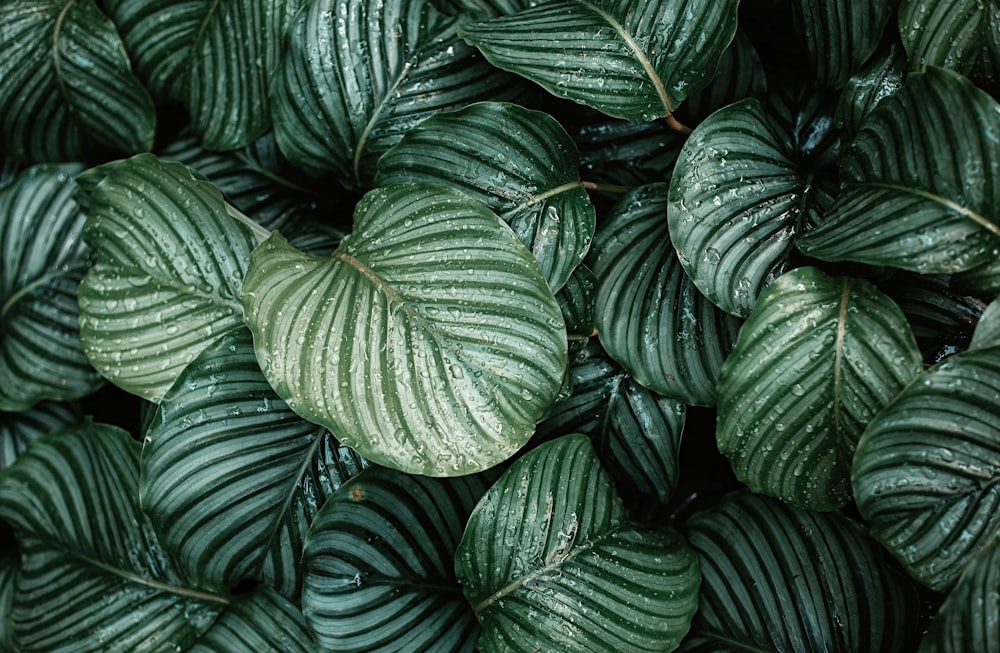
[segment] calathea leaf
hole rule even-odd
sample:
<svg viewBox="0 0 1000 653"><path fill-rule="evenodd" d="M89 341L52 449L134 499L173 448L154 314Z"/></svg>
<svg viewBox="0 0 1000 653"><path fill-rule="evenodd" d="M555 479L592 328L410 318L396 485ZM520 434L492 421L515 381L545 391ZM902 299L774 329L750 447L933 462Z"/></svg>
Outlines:
<svg viewBox="0 0 1000 653"><path fill-rule="evenodd" d="M0 555L0 614L11 615L16 588L16 580L20 565L17 556L9 553ZM14 636L12 625L6 617L0 621L0 650L7 651L14 651Z"/></svg>
<svg viewBox="0 0 1000 653"><path fill-rule="evenodd" d="M895 94L901 89L904 77L909 68L905 50L897 41L892 41L873 55L866 65L855 75L850 78L842 91L835 115L837 124L844 129L848 137L854 137L866 116L872 112L883 99Z"/></svg>
<svg viewBox="0 0 1000 653"><path fill-rule="evenodd" d="M592 336L596 335L596 318L595 305L597 281L590 268L585 265L580 265L574 271L566 283L555 296L563 315L567 331L568 351L570 355L584 348Z"/></svg>
<svg viewBox="0 0 1000 653"><path fill-rule="evenodd" d="M578 173L578 157L572 140L559 123L546 114L505 103L478 103L461 110L435 115L407 132L399 143L379 160L376 185L411 182L429 182L455 187L485 204L504 219L536 257L553 292L560 289L586 254L595 229L595 211Z"/></svg>
<svg viewBox="0 0 1000 653"><path fill-rule="evenodd" d="M304 421L276 396L259 369L248 329L235 330L211 345L186 368L160 404L159 411L145 435L139 491L143 508L157 529L162 545L175 556L187 577L200 586L226 592L246 579L261 579L287 597L298 600L302 579L298 564L306 531L326 497L367 463L339 444L322 428Z"/></svg>
<svg viewBox="0 0 1000 653"><path fill-rule="evenodd" d="M3 29L3 38L0 42L0 130L13 158L29 162L84 160L89 147L96 146L130 154L151 149L154 140L156 116L152 100L142 84L131 73L130 64L115 26L93 0L28 0L24 2L6 2L0 5L0 25Z"/></svg>
<svg viewBox="0 0 1000 653"><path fill-rule="evenodd" d="M316 649L316 644L300 609L269 587L260 585L250 596L234 599L213 625L191 648L187 649L188 653L232 653L236 651L287 653L313 653Z"/></svg>
<svg viewBox="0 0 1000 653"><path fill-rule="evenodd" d="M1000 476L995 463L1000 451L1000 347L992 346L953 355L923 373L909 385L872 421L859 441L852 471L852 483L858 508L871 527L871 531L914 578L935 590L944 590L955 583L968 562L1000 527L1000 513L994 488Z"/></svg>
<svg viewBox="0 0 1000 653"><path fill-rule="evenodd" d="M990 347L996 345L1000 345L1000 299L996 299L988 305L982 313L976 326L970 345L971 348L979 348Z"/></svg>
<svg viewBox="0 0 1000 653"><path fill-rule="evenodd" d="M781 498L797 506L821 510L836 509L850 500L850 467L857 441L868 422L922 369L920 353L902 312L889 298L864 280L830 277L816 268L804 267L785 274L766 289L740 333L736 348L723 367L718 390L717 442L720 450L729 460L737 477L755 491Z"/></svg>
<svg viewBox="0 0 1000 653"><path fill-rule="evenodd" d="M11 184L0 190L0 333L0 411L25 410L43 399L68 400L79 398L96 390L103 382L84 354L80 340L76 299L77 287L90 262L90 251L81 238L84 216L72 199L72 176L81 169L77 165L37 166L25 171Z"/></svg>
<svg viewBox="0 0 1000 653"><path fill-rule="evenodd" d="M1000 110L996 101L957 74L932 67L924 73L909 75L901 92L883 100L867 118L840 163L845 188L820 226L798 240L797 245L808 255L825 260L846 260L898 267L922 273L954 273L993 261L1000 250L1000 151L995 142L1000 132Z"/></svg>
<svg viewBox="0 0 1000 653"><path fill-rule="evenodd" d="M469 514L495 476L472 475L454 479L438 479L414 476L382 468L372 468L353 478L333 495L318 515L308 537L302 563L306 571L306 583L302 598L305 616L322 647L340 653L382 650L445 651L472 651L479 632L478 623L457 582L454 567L455 552Z"/></svg>
<svg viewBox="0 0 1000 653"><path fill-rule="evenodd" d="M0 412L0 470L10 467L33 440L52 431L75 425L81 421L79 405L66 403L42 402L29 410L21 412Z"/></svg>
<svg viewBox="0 0 1000 653"><path fill-rule="evenodd" d="M671 243L666 220L667 184L652 184L631 191L615 206L609 219L595 236L592 264L598 283L597 309L599 341L611 357L631 373L637 382L659 393L696 405L712 405L715 401L715 387L719 371L736 338L739 322L718 309L698 291L684 272Z"/></svg>
<svg viewBox="0 0 1000 653"><path fill-rule="evenodd" d="M478 202L452 189L426 184L400 184L369 191L356 208L354 230L331 257L308 256L292 248L276 233L255 250L242 290L245 311L264 374L278 393L296 412L313 422L327 426L340 440L374 462L405 471L437 476L459 475L485 469L505 460L526 442L559 389L567 362L565 327L559 308L534 258L504 223Z"/></svg>
<svg viewBox="0 0 1000 653"><path fill-rule="evenodd" d="M243 316L238 294L254 242L249 230L233 218L219 191L179 163L163 163L151 155L140 155L129 160L107 164L84 173L80 179L88 214L83 236L97 252L97 260L79 286L80 334L89 361L116 385L157 403L175 382L184 368L201 352L226 333L243 328Z"/></svg>
<svg viewBox="0 0 1000 653"><path fill-rule="evenodd" d="M691 92L705 86L713 77L721 55L735 35L738 2L731 0L694 4L681 0L651 0L638 5L627 0L560 0L531 7L515 14L478 23L463 25L459 34L482 51L492 64L527 77L553 94L585 104L611 116L639 122L668 117Z"/></svg>
<svg viewBox="0 0 1000 653"><path fill-rule="evenodd" d="M734 653L746 651L798 651L852 653L857 651L904 652L913 650L913 626L919 610L912 582L885 565L879 545L867 535L861 526L836 514L823 514L796 508L775 500L743 492L726 496L720 504L687 520L687 533L691 546L697 551L703 578L697 614L690 634L679 650L685 653Z"/></svg>
<svg viewBox="0 0 1000 653"><path fill-rule="evenodd" d="M733 39L721 56L714 75L708 85L692 93L678 111L678 118L691 125L696 125L715 111L737 101L752 97L763 100L766 95L767 80L761 60L752 42L743 32L738 30Z"/></svg>
<svg viewBox="0 0 1000 653"><path fill-rule="evenodd" d="M127 652L136 650L173 651L186 649L210 626L229 599L205 592L185 582L170 559L164 556L148 520L139 508L135 492L139 479L139 446L127 433L115 427L88 422L80 427L43 436L10 468L0 475L0 516L15 528L22 559L9 618L18 650Z"/></svg>
<svg viewBox="0 0 1000 653"><path fill-rule="evenodd" d="M476 647L485 653L534 650L647 652L674 650L685 634L697 605L699 574L695 556L674 530L641 531L624 521L624 510L607 473L603 471L588 438L582 435L571 435L541 445L517 460L485 495L472 513L456 555L455 570L484 630Z"/></svg>

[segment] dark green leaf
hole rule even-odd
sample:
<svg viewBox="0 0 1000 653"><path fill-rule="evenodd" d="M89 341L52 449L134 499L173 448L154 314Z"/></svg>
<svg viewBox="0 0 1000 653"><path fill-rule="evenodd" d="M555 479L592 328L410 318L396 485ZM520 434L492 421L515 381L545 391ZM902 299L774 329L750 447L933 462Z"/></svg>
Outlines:
<svg viewBox="0 0 1000 653"><path fill-rule="evenodd" d="M215 622L211 629L189 649L188 653L311 653L316 651L316 644L300 610L279 594L266 586L262 586L248 597L234 600Z"/></svg>
<svg viewBox="0 0 1000 653"><path fill-rule="evenodd" d="M869 57L878 45L886 25L891 15L892 5L884 0L798 0L792 4L793 14L807 51L812 74L817 85L840 89Z"/></svg>
<svg viewBox="0 0 1000 653"><path fill-rule="evenodd" d="M24 412L0 412L0 470L10 467L33 440L52 431L77 424L81 419L79 406L65 403L43 402Z"/></svg>
<svg viewBox="0 0 1000 653"><path fill-rule="evenodd" d="M737 101L752 97L763 100L766 95L767 82L761 60L750 39L741 31L737 31L734 38L721 57L714 76L707 86L691 94L678 112L678 117L687 124L696 125L715 111Z"/></svg>
<svg viewBox="0 0 1000 653"><path fill-rule="evenodd" d="M982 313L975 328L970 346L972 348L982 348L1000 345L1000 299L996 299L988 305Z"/></svg>
<svg viewBox="0 0 1000 653"><path fill-rule="evenodd" d="M673 131L662 121L636 123L610 118L597 112L587 109L579 111L580 117L574 123L566 123L580 151L580 165L588 181L630 187L660 182L667 179L685 139L680 133Z"/></svg>
<svg viewBox="0 0 1000 653"><path fill-rule="evenodd" d="M0 614L5 616L0 621L0 651L14 651L14 634L11 623L6 616L11 614L16 588L16 581L20 565L16 556L9 554L2 554L0 558Z"/></svg>
<svg viewBox="0 0 1000 653"><path fill-rule="evenodd" d="M836 111L836 122L851 138L856 134L864 120L883 99L899 92L903 83L904 76L908 69L908 64L903 46L894 41L874 55L860 71L848 80L842 92Z"/></svg>
<svg viewBox="0 0 1000 653"><path fill-rule="evenodd" d="M950 282L955 289L961 292L976 294L986 297L995 297L1000 296L1000 256L970 270L953 275Z"/></svg>

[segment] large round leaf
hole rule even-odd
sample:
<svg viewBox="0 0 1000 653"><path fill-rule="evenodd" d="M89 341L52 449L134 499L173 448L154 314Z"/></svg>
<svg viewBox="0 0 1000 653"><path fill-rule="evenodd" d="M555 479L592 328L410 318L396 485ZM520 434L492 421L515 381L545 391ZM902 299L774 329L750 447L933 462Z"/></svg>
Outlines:
<svg viewBox="0 0 1000 653"><path fill-rule="evenodd" d="M365 196L356 209L354 231L331 257L309 256L294 249L277 233L255 250L243 289L244 306L262 368L277 393L305 419L327 426L340 440L374 462L405 471L438 476L463 474L485 469L510 457L532 434L535 424L557 395L567 361L565 329L560 310L533 257L506 225L481 204L450 188L421 184L404 184L376 189Z"/></svg>
<svg viewBox="0 0 1000 653"><path fill-rule="evenodd" d="M632 374L637 382L659 393L696 405L714 405L716 381L723 362L736 338L739 322L718 309L700 293L684 272L671 244L666 220L667 184L652 184L632 191L616 205L608 221L596 235L593 250L593 269L598 281L597 311L599 340L611 357Z"/></svg>
<svg viewBox="0 0 1000 653"><path fill-rule="evenodd" d="M43 402L26 411L20 412L0 412L0 471L11 466L33 440L54 430L65 428L79 423L81 419L79 407L73 404L63 403Z"/></svg>
<svg viewBox="0 0 1000 653"><path fill-rule="evenodd" d="M587 253L595 227L595 212L578 174L578 158L575 145L560 124L546 114L505 103L478 103L462 110L435 115L406 133L402 140L378 161L377 185L410 182L429 182L455 187L482 202L501 216L535 255L553 292L558 291Z"/></svg>
<svg viewBox="0 0 1000 653"><path fill-rule="evenodd" d="M477 475L453 479L436 479L414 476L376 467L356 476L335 493L320 512L308 537L302 563L306 571L306 583L302 598L304 613L320 644L327 650L343 653L380 650L445 651L472 651L480 628L455 577L453 559L468 516L487 488L489 479Z"/></svg>
<svg viewBox="0 0 1000 653"><path fill-rule="evenodd" d="M808 56L810 68L818 85L834 88L841 88L869 57L878 45L892 12L892 5L884 0L798 0L792 4L792 11Z"/></svg>
<svg viewBox="0 0 1000 653"><path fill-rule="evenodd" d="M736 32L737 0L694 3L683 0L650 0L639 5L629 0L555 0L534 6L510 16L462 26L460 33L467 41L478 47L492 64L527 77L557 96L571 99L616 117L639 123L670 115L692 91L706 86L713 76L721 56Z"/></svg>
<svg viewBox="0 0 1000 653"><path fill-rule="evenodd" d="M83 236L97 252L97 260L79 286L80 334L89 361L116 385L157 403L174 383L184 368L202 351L229 331L243 328L243 313L238 294L254 242L248 230L231 216L219 191L179 163L163 163L151 155L140 155L129 160L107 164L89 171L80 177L88 213Z"/></svg>
<svg viewBox="0 0 1000 653"><path fill-rule="evenodd" d="M68 400L84 396L99 388L103 381L88 361L80 342L76 297L77 287L90 262L90 252L80 236L85 218L72 199L74 185L70 176L80 171L77 165L33 167L23 173L11 184L0 190L0 359L0 410L25 410L43 399Z"/></svg>
<svg viewBox="0 0 1000 653"><path fill-rule="evenodd" d="M951 587L969 561L1000 527L1000 497L995 489L1000 477L996 462L1000 456L1000 347L990 347L951 356L916 379L868 425L858 445L852 472L855 499L872 532L917 580L938 591Z"/></svg>
<svg viewBox="0 0 1000 653"><path fill-rule="evenodd" d="M455 570L484 630L477 647L485 653L515 651L617 651L624 653L674 650L687 631L696 606L699 577L696 559L676 531L640 531L625 522L623 507L586 436L573 434L537 447L512 465L482 499L471 516L456 555Z"/></svg>
<svg viewBox="0 0 1000 653"><path fill-rule="evenodd" d="M132 75L129 62L114 24L101 11L93 0L27 0L0 4L0 24L4 33L0 43L0 129L11 157L30 162L83 160L89 146L98 146L125 153L141 152L152 147L155 131L156 116L152 100L137 78Z"/></svg>
<svg viewBox="0 0 1000 653"><path fill-rule="evenodd" d="M260 586L252 595L234 600L215 622L210 630L201 637L186 653L235 653L239 652L256 653L313 653L316 649L315 641L300 609L267 586Z"/></svg>
<svg viewBox="0 0 1000 653"><path fill-rule="evenodd" d="M1000 129L1000 105L988 95L954 73L932 67L924 73L909 75L900 93L883 100L867 118L842 159L840 168L846 187L819 227L800 238L796 244L808 255L826 260L846 260L899 267L922 273L954 273L993 261L1000 250L1000 150L996 143Z"/></svg>
<svg viewBox="0 0 1000 653"><path fill-rule="evenodd" d="M838 515L797 509L784 503L744 492L725 497L720 504L687 520L689 543L698 553L703 577L698 610L690 633L680 650L686 653L734 653L757 652L803 653L912 652L918 604L912 582L886 566L880 549L861 526Z"/></svg>
<svg viewBox="0 0 1000 653"><path fill-rule="evenodd" d="M850 501L850 467L857 442L868 422L922 369L921 355L904 316L891 299L863 280L831 277L816 268L806 267L784 274L763 292L753 313L742 328L736 348L723 367L718 390L717 442L720 451L728 458L737 477L752 489L803 507L824 510L836 509Z"/></svg>

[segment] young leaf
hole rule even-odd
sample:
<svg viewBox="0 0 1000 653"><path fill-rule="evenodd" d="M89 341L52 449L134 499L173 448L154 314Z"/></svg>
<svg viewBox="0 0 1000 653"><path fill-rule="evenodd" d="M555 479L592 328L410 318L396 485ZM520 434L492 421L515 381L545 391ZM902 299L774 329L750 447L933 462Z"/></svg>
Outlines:
<svg viewBox="0 0 1000 653"><path fill-rule="evenodd" d="M90 262L90 252L80 236L85 218L71 198L74 186L71 177L81 169L75 165L37 166L25 171L11 184L0 190L0 333L0 411L26 410L45 398L59 401L76 399L95 391L104 382L85 356L80 340L76 297L77 287Z"/></svg>
<svg viewBox="0 0 1000 653"><path fill-rule="evenodd" d="M29 410L21 412L0 412L0 470L10 467L25 450L31 441L54 430L65 428L79 423L81 419L79 406L65 403L42 402Z"/></svg>
<svg viewBox="0 0 1000 653"><path fill-rule="evenodd" d="M340 440L370 460L402 471L437 476L459 475L486 469L508 458L529 439L538 420L556 397L568 359L563 318L534 258L506 225L479 203L453 189L425 184L403 184L371 190L356 208L354 231L331 257L309 256L293 249L276 233L255 250L242 290L245 310L263 372L277 392L296 412L313 422L327 426Z"/></svg>
<svg viewBox="0 0 1000 653"><path fill-rule="evenodd" d="M723 367L718 390L719 398L717 432L718 448L729 460L737 477L754 491L781 498L797 506L819 510L834 510L850 501L850 467L856 444L867 423L922 369L920 353L903 314L890 299L864 280L830 277L816 268L804 267L785 274L766 289L740 333L736 348Z"/></svg>
<svg viewBox="0 0 1000 653"><path fill-rule="evenodd" d="M837 106L835 117L836 123L844 129L848 137L852 138L860 128L864 120L882 100L899 92L902 86L904 77L909 68L905 52L901 44L894 41L873 56L861 70L847 81Z"/></svg>
<svg viewBox="0 0 1000 653"><path fill-rule="evenodd" d="M823 514L795 508L781 502L744 492L726 496L719 505L692 517L687 523L690 544L698 553L703 577L698 610L690 634L679 650L685 653L735 653L739 651L804 651L850 653L861 651L903 653L913 650L913 628L918 608L915 591L909 580L885 566L880 549L861 526L836 514Z"/></svg>
<svg viewBox="0 0 1000 653"><path fill-rule="evenodd" d="M626 0L556 0L531 7L513 15L461 26L460 35L481 50L492 64L530 79L554 94L589 106L610 115L637 123L670 116L690 93L705 86L712 79L720 58L736 33L737 0L691 3L684 0L651 0L637 4Z"/></svg>
<svg viewBox="0 0 1000 653"><path fill-rule="evenodd" d="M989 347L954 355L928 370L905 388L868 426L858 444L852 471L853 492L860 512L871 525L871 531L915 579L938 591L952 586L970 560L1000 527L998 496L994 488L1000 476L996 463L1000 450L1000 347Z"/></svg>
<svg viewBox="0 0 1000 653"><path fill-rule="evenodd" d="M79 286L80 334L89 361L115 385L157 403L171 387L186 366L202 351L230 331L243 328L243 311L239 301L240 288L254 242L248 230L231 216L219 191L179 163L163 163L151 155L140 155L126 161L112 163L87 171L80 178L88 213L83 236L97 252L97 260Z"/></svg>
<svg viewBox="0 0 1000 653"><path fill-rule="evenodd" d="M381 468L372 468L352 479L333 495L318 515L308 537L303 560L307 578L302 600L306 617L320 644L327 650L345 653L380 650L445 651L472 651L479 629L474 614L465 600L455 577L453 559L468 516L489 485L487 477L470 476L454 479L435 479L408 475Z"/></svg>
<svg viewBox="0 0 1000 653"><path fill-rule="evenodd" d="M311 653L316 651L316 644L301 611L278 593L266 586L260 586L251 596L234 600L215 622L210 630L201 637L186 653L233 653L239 651L259 653Z"/></svg>
<svg viewBox="0 0 1000 653"><path fill-rule="evenodd" d="M90 147L95 145L128 154L149 150L153 146L156 118L154 105L147 91L134 76L115 26L92 0L26 0L0 3L0 26L4 34L0 42L0 130L12 157L28 162L83 160Z"/></svg>
<svg viewBox="0 0 1000 653"><path fill-rule="evenodd" d="M462 110L435 115L407 132L401 141L379 160L376 184L380 186L408 182L438 183L456 188L482 202L505 220L536 257L553 292L558 291L587 253L595 226L595 210L577 172L578 158L575 146L563 128L547 114L504 103L478 103Z"/></svg>
<svg viewBox="0 0 1000 653"><path fill-rule="evenodd" d="M645 652L674 650L687 631L697 604L699 573L694 555L675 531L641 532L624 521L624 509L586 436L573 434L539 446L514 463L480 501L470 518L456 555L455 570L484 630L477 647L483 653L536 650Z"/></svg>

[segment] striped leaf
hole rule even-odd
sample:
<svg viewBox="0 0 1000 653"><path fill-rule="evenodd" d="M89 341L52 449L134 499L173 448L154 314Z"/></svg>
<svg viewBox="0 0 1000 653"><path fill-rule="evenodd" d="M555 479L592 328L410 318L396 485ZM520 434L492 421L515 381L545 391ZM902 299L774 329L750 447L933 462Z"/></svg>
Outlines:
<svg viewBox="0 0 1000 653"><path fill-rule="evenodd" d="M0 470L10 467L25 450L30 442L51 431L75 425L81 421L79 405L65 403L43 402L24 412L0 412Z"/></svg>
<svg viewBox="0 0 1000 653"><path fill-rule="evenodd" d="M1000 453L1000 346L959 353L924 372L872 421L859 441L852 471L854 494L859 510L871 526L871 531L914 578L935 590L944 590L954 584L967 564L1000 527L1000 510L995 486L1000 477L996 462Z"/></svg>
<svg viewBox="0 0 1000 653"><path fill-rule="evenodd" d="M593 249L593 269L598 281L597 309L599 339L609 355L630 373L638 383L664 395L695 405L712 405L715 401L715 385L724 360L736 338L739 322L718 309L700 293L684 272L671 243L667 225L667 184L653 184L633 190L615 206L608 220L596 234Z"/></svg>
<svg viewBox="0 0 1000 653"><path fill-rule="evenodd" d="M685 0L650 0L637 4L628 0L554 0L507 16L463 26L459 34L481 51L492 64L535 81L551 93L589 106L609 115L639 123L670 115L691 92L707 85L714 75L720 58L736 33L737 0L692 3Z"/></svg>
<svg viewBox="0 0 1000 653"><path fill-rule="evenodd" d="M567 364L566 333L560 310L534 258L504 223L478 202L452 189L426 184L400 184L373 190L362 199L355 212L353 232L331 257L308 256L294 249L277 233L255 250L243 289L245 311L264 374L278 393L296 412L314 423L326 425L340 440L373 462L404 471L435 476L459 475L486 469L508 458L530 438L536 422L555 399Z"/></svg>
<svg viewBox="0 0 1000 653"><path fill-rule="evenodd" d="M959 291L979 295L985 297L995 297L1000 296L1000 258L996 258L982 265L973 268L967 271L953 275L950 280L951 285Z"/></svg>
<svg viewBox="0 0 1000 653"><path fill-rule="evenodd" d="M316 651L316 645L300 609L276 592L266 586L261 586L249 597L234 600L215 622L210 630L201 637L193 647L187 649L187 653L235 653L239 652L268 653L311 653Z"/></svg>
<svg viewBox="0 0 1000 653"><path fill-rule="evenodd" d="M163 163L151 155L140 155L126 161L112 163L90 170L80 177L88 214L83 236L97 253L97 260L79 286L80 334L88 359L112 384L157 403L175 382L185 367L202 351L230 331L243 328L243 312L239 300L240 287L254 242L248 230L232 218L219 191L179 163Z"/></svg>
<svg viewBox="0 0 1000 653"><path fill-rule="evenodd" d="M699 606L690 634L679 650L685 653L742 653L750 651L848 653L862 651L902 653L914 650L913 635L918 609L913 583L886 566L880 549L861 526L836 514L823 514L795 508L784 503L744 492L726 496L720 504L687 520L689 543L697 551L703 577Z"/></svg>
<svg viewBox="0 0 1000 653"><path fill-rule="evenodd" d="M975 328L970 346L972 348L984 348L996 345L1000 345L1000 299L996 299L990 303L982 313Z"/></svg>
<svg viewBox="0 0 1000 653"><path fill-rule="evenodd" d="M248 330L232 332L205 350L183 373L162 402L151 427L146 431L142 457L142 477L139 489L142 506L155 525L163 546L175 556L186 575L199 586L225 592L247 579L260 579L297 602L302 580L298 564L306 531L328 495L367 464L355 454L342 447L322 428L301 419L276 396L259 369Z"/></svg>
<svg viewBox="0 0 1000 653"><path fill-rule="evenodd" d="M921 355L904 316L891 299L863 280L829 276L816 268L804 267L785 274L765 290L740 334L735 350L723 367L718 390L719 401L716 436L720 452L728 458L738 479L754 490L805 508L831 511L850 501L850 467L857 441L870 420L922 369Z"/></svg>
<svg viewBox="0 0 1000 653"><path fill-rule="evenodd" d="M456 555L455 570L483 630L476 649L485 653L516 651L618 651L622 653L674 650L687 631L697 604L699 576L696 558L676 531L641 531L625 522L622 504L586 436L573 434L539 446L514 463L480 501L469 520Z"/></svg>
<svg viewBox="0 0 1000 653"><path fill-rule="evenodd" d="M22 558L10 618L16 644L21 651L126 652L140 650L154 652L184 650L210 626L228 599L198 590L185 582L170 559L163 554L150 523L138 506L135 491L139 481L139 445L120 428L88 422L80 427L43 436L10 468L0 475L0 517L14 527Z"/></svg>
<svg viewBox="0 0 1000 653"><path fill-rule="evenodd" d="M893 41L886 47L881 48L858 73L849 79L843 89L836 111L836 123L843 127L847 135L852 138L860 128L864 120L883 99L897 93L902 86L904 77L909 68L905 51L898 42Z"/></svg>
<svg viewBox="0 0 1000 653"><path fill-rule="evenodd" d="M0 130L10 157L28 162L68 161L79 160L94 146L130 154L151 149L154 140L156 117L153 101L132 71L116 27L93 0L26 0L0 3L0 27L4 36L0 41Z"/></svg>
<svg viewBox="0 0 1000 653"><path fill-rule="evenodd" d="M12 554L6 553L0 556L0 615L11 615L16 588L16 581L20 566L18 557ZM14 651L14 635L12 625L7 618L0 619L0 651Z"/></svg>
<svg viewBox="0 0 1000 653"><path fill-rule="evenodd" d="M382 468L371 468L345 483L323 507L308 535L303 561L307 579L301 600L307 620L323 649L343 653L367 651L472 651L480 629L456 579L453 558L469 514L488 487L489 480L481 475L450 479L435 479L408 475Z"/></svg>
<svg viewBox="0 0 1000 653"><path fill-rule="evenodd" d="M662 121L635 123L613 118L589 109L578 112L577 122L565 123L580 151L580 165L583 175L588 181L630 187L660 182L667 178L684 142L684 135L672 130Z"/></svg>
<svg viewBox="0 0 1000 653"><path fill-rule="evenodd" d="M347 186L370 187L378 158L412 127L436 112L456 109L479 100L507 100L521 95L509 79L477 56L474 50L456 38L457 19L440 13L429 0L317 0L308 4L294 19L273 91L275 131L280 147L292 162L314 175L333 173Z"/></svg>
<svg viewBox="0 0 1000 653"><path fill-rule="evenodd" d="M901 92L883 100L867 119L839 164L846 187L822 223L795 243L808 255L825 260L845 260L898 267L922 273L954 273L993 261L1000 250L1000 150L995 143L1000 133L1000 105L988 95L952 72L931 67L925 73L909 75Z"/></svg>
<svg viewBox="0 0 1000 653"><path fill-rule="evenodd" d="M104 382L86 358L80 341L76 295L78 285L90 262L90 251L81 237L85 217L71 197L75 187L71 177L81 169L76 165L37 166L24 171L14 182L0 190L0 332L0 411L24 411L43 399L60 401L76 399L95 391Z"/></svg>
<svg viewBox="0 0 1000 653"><path fill-rule="evenodd" d="M376 184L380 186L408 182L429 182L454 187L482 202L508 223L537 259L553 292L558 291L587 253L595 227L595 210L579 177L576 147L561 125L546 114L505 103L478 103L462 110L435 115L407 132L399 143L379 160Z"/></svg>

